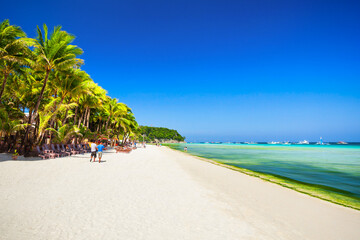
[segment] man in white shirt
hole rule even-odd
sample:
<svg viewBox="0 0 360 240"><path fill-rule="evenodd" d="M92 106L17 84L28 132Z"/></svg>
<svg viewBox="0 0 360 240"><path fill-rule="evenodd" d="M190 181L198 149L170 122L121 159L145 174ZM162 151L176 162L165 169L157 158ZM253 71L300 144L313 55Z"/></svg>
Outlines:
<svg viewBox="0 0 360 240"><path fill-rule="evenodd" d="M90 163L92 160L92 158L94 158L93 160L95 163L96 157L97 146L96 144L93 139L92 141L91 139L91 143L92 142L90 146L91 148L91 154Z"/></svg>

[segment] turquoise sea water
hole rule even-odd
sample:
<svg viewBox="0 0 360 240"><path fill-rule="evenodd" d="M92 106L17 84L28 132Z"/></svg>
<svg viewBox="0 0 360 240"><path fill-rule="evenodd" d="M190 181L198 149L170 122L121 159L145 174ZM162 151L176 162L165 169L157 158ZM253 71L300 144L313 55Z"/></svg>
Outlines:
<svg viewBox="0 0 360 240"><path fill-rule="evenodd" d="M293 180L307 184L310 184L323 190L340 194L360 200L360 145L279 145L257 144L171 144L171 148L182 150L186 145L190 154L214 160L229 165L247 169L257 172L273 175L280 178Z"/></svg>

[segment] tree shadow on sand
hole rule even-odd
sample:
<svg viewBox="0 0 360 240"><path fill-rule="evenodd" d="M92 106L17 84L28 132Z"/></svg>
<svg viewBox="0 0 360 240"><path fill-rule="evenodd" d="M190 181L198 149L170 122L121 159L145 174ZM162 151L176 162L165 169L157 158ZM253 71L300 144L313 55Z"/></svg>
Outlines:
<svg viewBox="0 0 360 240"><path fill-rule="evenodd" d="M12 154L8 153L0 153L0 162L13 161L25 161L29 162L34 161L47 160L51 160L51 158L43 159L39 157L26 157L26 158L22 156L17 156L19 157L15 160L12 159Z"/></svg>
<svg viewBox="0 0 360 240"><path fill-rule="evenodd" d="M0 162L13 161L24 161L28 162L46 160L52 160L55 158L49 158L43 159L39 157L31 157L17 156L19 157L15 160L12 159L12 154L8 153L0 153ZM87 155L71 155L73 156L62 157L58 157L55 159L65 159L71 157L69 158L82 159L87 159L89 162L90 158L90 155L86 156ZM100 163L104 163L107 161L102 159ZM99 162L98 159L94 162Z"/></svg>

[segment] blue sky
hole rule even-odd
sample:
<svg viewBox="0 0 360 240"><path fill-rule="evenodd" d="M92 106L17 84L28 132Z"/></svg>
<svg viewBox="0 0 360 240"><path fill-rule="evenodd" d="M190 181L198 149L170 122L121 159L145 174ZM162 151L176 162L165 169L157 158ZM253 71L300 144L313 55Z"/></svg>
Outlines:
<svg viewBox="0 0 360 240"><path fill-rule="evenodd" d="M317 140L321 136L327 141L360 141L360 1L259 0L247 1L195 1L139 1L8 1L1 4L0 13L1 19L10 19L11 23L22 27L30 37L35 37L36 26L45 23L50 27L62 25L63 29L77 36L75 43L85 51L81 58L85 59L84 68L96 82L107 90L110 96L117 98L131 107L140 124L175 128L190 141L280 141Z"/></svg>

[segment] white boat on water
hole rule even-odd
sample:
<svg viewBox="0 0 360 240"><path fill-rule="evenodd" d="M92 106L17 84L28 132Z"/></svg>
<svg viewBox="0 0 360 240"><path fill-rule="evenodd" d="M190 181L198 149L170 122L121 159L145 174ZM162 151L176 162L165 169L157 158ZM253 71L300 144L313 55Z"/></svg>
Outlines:
<svg viewBox="0 0 360 240"><path fill-rule="evenodd" d="M300 141L299 143L296 144L309 144L309 141L305 140L304 141Z"/></svg>
<svg viewBox="0 0 360 240"><path fill-rule="evenodd" d="M282 144L286 145L290 145L292 144L288 141L287 141Z"/></svg>
<svg viewBox="0 0 360 240"><path fill-rule="evenodd" d="M273 142L268 142L268 144L280 144L280 142L279 142L271 141Z"/></svg>
<svg viewBox="0 0 360 240"><path fill-rule="evenodd" d="M342 141L340 141L336 144L345 145L349 143Z"/></svg>

